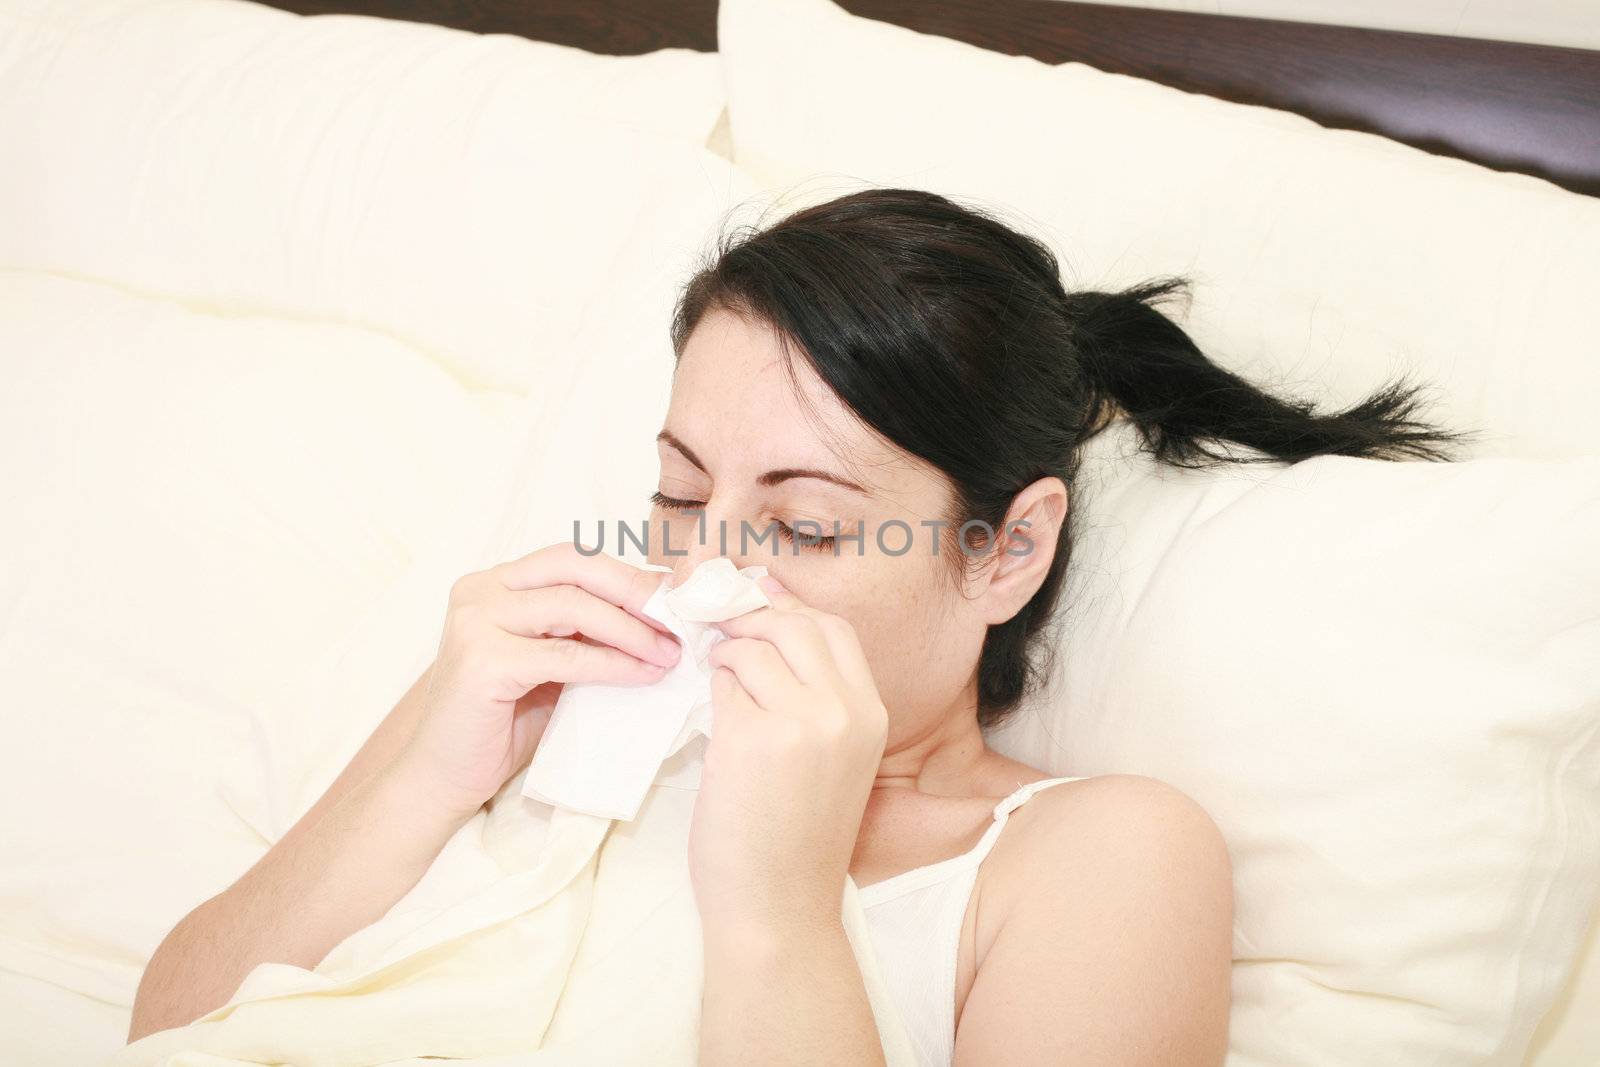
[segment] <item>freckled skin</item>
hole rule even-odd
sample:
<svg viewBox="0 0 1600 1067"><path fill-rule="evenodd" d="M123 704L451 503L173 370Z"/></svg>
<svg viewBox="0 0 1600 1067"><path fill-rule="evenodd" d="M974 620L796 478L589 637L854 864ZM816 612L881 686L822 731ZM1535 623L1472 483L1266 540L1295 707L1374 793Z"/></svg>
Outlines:
<svg viewBox="0 0 1600 1067"><path fill-rule="evenodd" d="M969 690L988 623L984 603L962 598L949 568L948 542L933 556L936 531L919 523L942 518L949 499L948 482L939 471L879 437L849 412L801 357L794 364L800 387L817 414L809 416L781 362L786 358L774 331L726 312L713 310L690 337L676 372L671 402L663 425L709 469L703 472L672 445L659 441L662 494L703 503L707 545L698 545L699 519L658 506L652 510L651 562L674 567L679 580L699 561L718 555L717 524L726 523L729 556L740 566L762 563L805 603L846 618L855 627L890 715L889 753L925 737L970 702ZM809 518L830 535L837 520L843 532L867 531L863 547L842 539L836 548L799 546L770 537L740 553L740 522L760 531L773 519L790 524ZM797 478L768 488L756 484L761 473L777 468L818 468L846 476L870 490L869 496L817 479ZM675 550L688 549L688 556L666 557L660 545L665 524ZM893 556L907 540L906 528L882 525L895 519L910 528L910 549Z"/></svg>
<svg viewBox="0 0 1600 1067"><path fill-rule="evenodd" d="M991 750L977 725L976 670L987 628L1014 617L1044 581L1066 511L1067 488L1059 478L1044 477L1018 490L1001 530L1023 519L1031 552L1010 556L1007 541L958 583L949 555L933 556L925 519L944 518L952 487L942 473L878 437L843 407L797 350L790 376L783 346L771 328L716 309L699 322L680 359L664 428L691 453L659 441L662 495L702 503L709 544L695 545L698 517L656 506L652 535L669 526L687 556L667 558L653 535L651 562L672 565L680 579L700 561L721 554L717 523L729 523L728 554L741 566L762 562L801 602L851 622L887 712L886 743L857 834L848 872L861 887L964 852L991 822L994 801L1047 774ZM1046 789L1017 812L980 869L959 930L955 977L956 1064L1160 1061L1210 1067L1225 1058L1231 987L1232 879L1225 842L1199 806L1171 786L1135 775L1107 774ZM864 551L841 541L839 555L824 547L738 546L738 526L803 520L868 530ZM816 468L851 479L868 490L861 494L812 477L761 485L761 475L782 468ZM880 550L875 531L897 518L917 535L903 556ZM735 1004L740 1018L765 1002L748 997L747 981L720 984L712 1001ZM816 1009L814 983L773 993L814 1009L796 1028L808 1030ZM837 963L838 986L848 986L845 964ZM1136 947L1124 933L1144 932Z"/></svg>

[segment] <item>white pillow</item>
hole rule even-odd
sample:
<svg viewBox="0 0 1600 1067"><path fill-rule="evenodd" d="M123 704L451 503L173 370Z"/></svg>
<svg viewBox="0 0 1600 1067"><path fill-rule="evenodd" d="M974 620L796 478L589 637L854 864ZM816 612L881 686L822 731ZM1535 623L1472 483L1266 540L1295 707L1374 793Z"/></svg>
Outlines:
<svg viewBox="0 0 1600 1067"><path fill-rule="evenodd" d="M1068 286L1108 288L1166 273L1190 274L1198 284L1186 326L1217 361L1260 382L1322 399L1324 410L1356 402L1403 370L1431 386L1428 416L1452 428L1486 430L1473 455L1538 458L1594 453L1588 411L1600 387L1589 306L1600 287L1600 203L1539 181L1423 153L1368 134L1328 130L1293 114L1237 105L1074 64L1051 66L849 15L828 0L723 0L718 15L734 159L795 202L816 202L870 184L926 188L973 202L1042 238L1057 251ZM1424 1001L1448 1006L1480 1054L1445 1061L1511 1063L1553 992L1549 979L1571 963L1583 926L1563 878L1593 861L1592 786L1565 853L1528 853L1556 890L1554 912L1519 911L1531 939L1503 926L1467 944L1452 979ZM1373 972L1315 964L1338 957L1247 947L1251 915L1281 904L1270 897L1242 900L1239 988L1235 1062L1328 1062L1351 1046L1350 1063L1375 1059L1346 1039L1399 1034L1382 1016L1408 1010L1403 1000L1360 997ZM1240 803L1193 780L1196 766L1138 748L1149 736L1048 701L1035 732L995 737L1011 754L1063 774L1109 769L1166 774L1230 818ZM1573 776L1593 775L1593 743L1541 781L1526 771L1520 804L1572 791ZM1539 1063L1567 1067L1540 1050L1600 1050L1558 1019L1540 1033ZM1506 731L1530 730L1531 760L1557 757L1562 739L1512 708ZM1065 656L1077 666L1118 652L1078 633ZM1553 728L1592 732L1597 712L1569 707ZM1237 655L1203 666L1231 693ZM1140 521L1182 522L1170 501L1142 512ZM1278 1054L1302 1033L1326 1043L1297 1057ZM1439 800L1464 787L1444 780L1459 764L1439 764ZM1272 840L1223 819L1231 841ZM1068 763L1041 735L1069 740L1078 756ZM1224 705L1211 711L1220 730L1244 713ZM1538 836L1525 822L1515 845L1534 849ZM1337 1028L1360 1001L1364 1025ZM1280 975L1304 976L1278 998ZM1573 1001L1565 1014L1579 1016L1595 1005ZM1303 944L1321 935L1308 914ZM1448 1019L1436 1034L1454 1051ZM1524 982L1503 960L1530 966ZM1322 845L1303 841L1289 846L1305 855Z"/></svg>
<svg viewBox="0 0 1600 1067"><path fill-rule="evenodd" d="M513 418L520 434L507 463L495 465L495 481L482 485L476 527L420 556L378 605L348 629L318 675L308 679L295 730L278 732L295 753L282 761L295 775L283 781L269 836L275 840L325 790L436 649L449 586L456 577L576 537L588 545L599 541L597 521L608 523L604 543L615 544L615 521L624 520L636 527L658 482L659 460L652 440L666 414L675 363L667 327L682 286L712 245L717 230L751 224L764 205L750 179L725 162L719 184L728 192L725 212L706 221L696 239L669 246L643 218L636 238L625 245L614 265L619 290L607 305L594 308L577 333L572 350L583 354L580 368L554 389L536 389Z"/></svg>
<svg viewBox="0 0 1600 1067"><path fill-rule="evenodd" d="M1342 405L1359 400L1404 368L1436 388L1438 419L1487 430L1480 454L1544 456L1593 451L1592 405L1600 390L1591 307L1600 282L1600 200L1566 192L1548 183L1431 155L1372 135L1330 130L1290 113L1229 103L1074 63L1052 66L850 15L829 0L723 0L718 17L734 157L776 191L811 178L795 192L806 203L866 184L918 187L977 201L1041 237L1059 253L1068 286L1104 288L1171 272L1194 275L1197 295L1187 325L1215 359L1237 371Z"/></svg>
<svg viewBox="0 0 1600 1067"><path fill-rule="evenodd" d="M1161 464L1139 449L1127 422L1089 444L1076 498L1084 519L1068 578L1051 686L990 735L995 748L1055 774L1141 773L1170 782L1198 800L1224 830L1234 864L1236 902L1230 1066L1426 1063L1516 1065L1574 963L1600 873L1600 460L1479 459L1447 464L1320 457L1293 465L1239 465L1195 472Z"/></svg>
<svg viewBox="0 0 1600 1067"><path fill-rule="evenodd" d="M635 217L606 266L609 285L579 319L568 359L554 360L531 395L467 391L423 352L359 327L207 311L45 271L0 270L0 346L12 368L0 406L0 482L28 508L29 522L0 530L0 614L11 624L0 652L8 710L0 719L0 836L9 848L0 876L0 967L116 1006L130 1006L141 969L162 936L185 912L238 877L312 803L434 654L450 582L465 573L570 537L574 518L636 517L655 476L651 436L664 412L673 364L667 325L682 281L750 185L729 163L700 148L680 162L708 179L704 211ZM0 1061L13 1048L0 1026Z"/></svg>
<svg viewBox="0 0 1600 1067"><path fill-rule="evenodd" d="M369 326L429 351L468 386L524 391L556 371L587 306L612 301L608 270L641 217L660 228L698 234L720 172L696 166L724 102L716 54L669 48L638 56L601 56L563 45L358 15L304 17L242 0L19 0L0 9L0 203L28 208L0 212L0 264L86 276L232 313L267 313Z"/></svg>
<svg viewBox="0 0 1600 1067"><path fill-rule="evenodd" d="M6 679L0 729L0 901L0 967L127 1008L146 960L173 923L260 858L297 767L292 766L306 677L315 677L349 631L418 562L475 535L489 487L501 485L520 427L494 417L505 406L468 394L425 357L387 338L346 326L202 313L100 284L35 272L0 270L0 352L6 353L6 388L0 392L0 482L17 508L0 530L0 678Z"/></svg>

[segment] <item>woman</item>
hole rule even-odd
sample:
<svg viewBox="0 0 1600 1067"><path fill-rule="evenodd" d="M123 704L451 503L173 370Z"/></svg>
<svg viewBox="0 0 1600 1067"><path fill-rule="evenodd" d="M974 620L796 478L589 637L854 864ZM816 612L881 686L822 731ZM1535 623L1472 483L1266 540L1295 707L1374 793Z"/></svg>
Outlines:
<svg viewBox="0 0 1600 1067"><path fill-rule="evenodd" d="M1182 289L1174 280L1117 292L1064 292L1050 251L985 214L928 192L876 188L801 211L766 229L727 234L681 296L671 331L678 363L660 448L649 560L684 574L713 555L769 566L771 606L730 621L712 659L716 723L695 808L689 861L706 944L701 1053L704 1064L881 1063L874 1023L838 911L845 874L857 881L878 953L914 1040L929 1061L962 1064L1221 1064L1227 1047L1232 919L1231 869L1225 843L1206 813L1173 786L1132 774L1060 780L988 749L981 731L1012 712L1046 668L1040 638L1060 592L1071 545L1073 487L1081 445L1115 417L1131 419L1157 457L1183 465L1222 460L1205 441L1233 441L1289 463L1321 454L1434 459L1458 436L1414 421L1414 391L1394 384L1341 414L1274 397L1211 363L1153 303ZM661 575L560 544L461 578L452 589L438 655L316 805L238 883L189 914L160 945L141 983L130 1037L185 1023L225 1001L258 962L314 967L342 938L381 917L420 877L449 837L528 761L564 682L649 683L679 654L673 638L640 611Z"/></svg>

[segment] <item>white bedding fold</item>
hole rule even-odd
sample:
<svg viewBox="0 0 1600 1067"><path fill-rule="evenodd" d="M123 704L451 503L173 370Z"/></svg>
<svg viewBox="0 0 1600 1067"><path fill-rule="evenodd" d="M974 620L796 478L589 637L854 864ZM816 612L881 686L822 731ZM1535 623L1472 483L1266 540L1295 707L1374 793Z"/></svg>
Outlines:
<svg viewBox="0 0 1600 1067"><path fill-rule="evenodd" d="M257 966L229 1003L183 1028L152 1034L119 1052L114 1067L198 1067L290 1063L328 1067L424 1062L421 1057L446 1057L499 1065L606 1064L690 1065L696 1063L703 968L699 921L687 869L687 838L696 792L662 784L651 788L636 820L628 824L554 808L522 796L519 774L451 840L422 881L380 921L342 941L314 971L278 964ZM915 1060L872 953L854 883L847 878L841 900L843 923L856 954L890 1067L914 1067ZM698 758L699 746L688 746L673 761Z"/></svg>

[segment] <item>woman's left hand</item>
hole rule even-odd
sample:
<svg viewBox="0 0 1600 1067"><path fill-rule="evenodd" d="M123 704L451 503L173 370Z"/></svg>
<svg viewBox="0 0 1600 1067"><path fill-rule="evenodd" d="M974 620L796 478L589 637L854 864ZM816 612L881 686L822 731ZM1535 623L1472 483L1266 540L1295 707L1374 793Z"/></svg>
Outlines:
<svg viewBox="0 0 1600 1067"><path fill-rule="evenodd" d="M726 929L838 922L849 864L887 737L887 715L856 634L846 619L808 607L769 576L759 580L772 605L717 624L727 636L710 653L714 721L691 827L689 864L699 910L705 926Z"/></svg>

